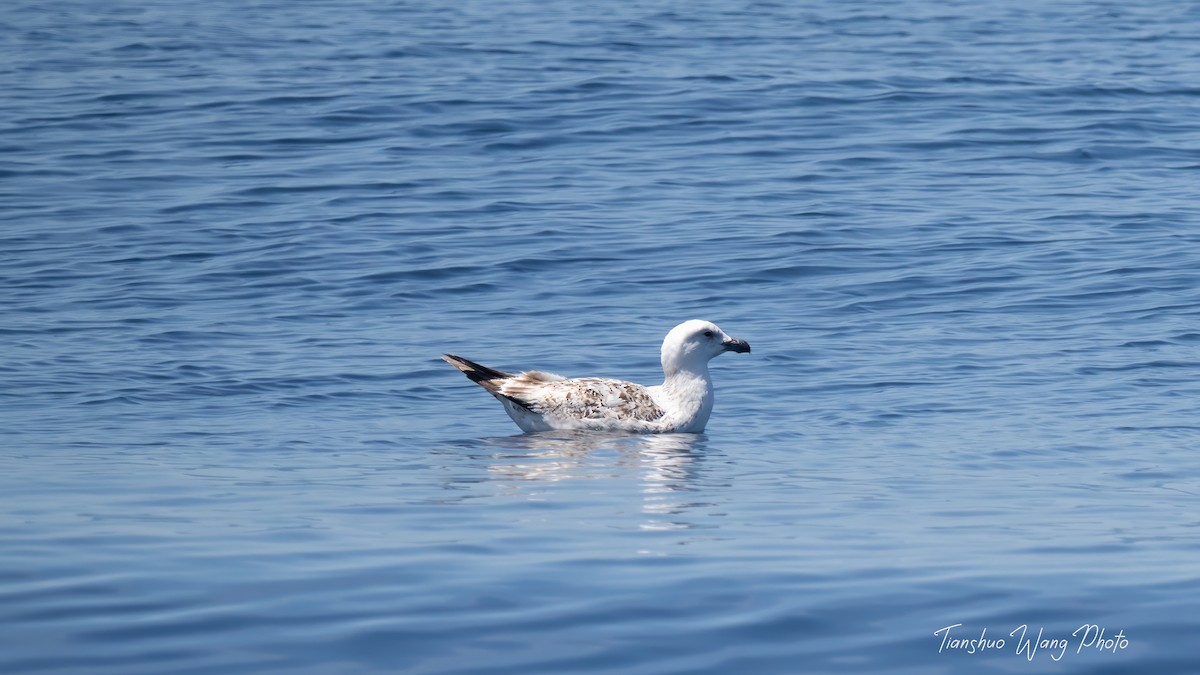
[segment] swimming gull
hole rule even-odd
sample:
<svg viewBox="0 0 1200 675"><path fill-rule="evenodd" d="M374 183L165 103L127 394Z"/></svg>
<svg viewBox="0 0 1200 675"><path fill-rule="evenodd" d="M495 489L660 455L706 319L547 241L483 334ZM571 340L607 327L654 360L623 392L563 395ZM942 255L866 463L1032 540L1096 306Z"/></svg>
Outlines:
<svg viewBox="0 0 1200 675"><path fill-rule="evenodd" d="M708 366L709 359L728 351L748 354L750 347L745 340L731 338L712 322L689 320L673 328L664 339L660 353L665 382L649 387L621 380L590 377L568 379L558 375L536 371L512 374L486 367L456 355L444 354L443 358L498 399L514 422L525 432L574 429L644 433L702 432L713 408L714 394Z"/></svg>

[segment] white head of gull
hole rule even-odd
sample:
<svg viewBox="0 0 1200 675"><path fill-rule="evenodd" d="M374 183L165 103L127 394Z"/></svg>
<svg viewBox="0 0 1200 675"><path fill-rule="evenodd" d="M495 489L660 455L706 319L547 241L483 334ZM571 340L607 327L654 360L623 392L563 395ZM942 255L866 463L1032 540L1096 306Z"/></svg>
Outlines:
<svg viewBox="0 0 1200 675"><path fill-rule="evenodd" d="M570 379L536 370L512 374L489 368L457 356L447 354L442 357L498 399L514 422L524 431L575 430L620 431L638 433L698 433L704 430L713 407L714 393L707 362L726 351L748 353L751 349L745 340L732 338L713 323L701 320L689 320L673 328L662 342L661 355L664 378L663 384L649 387L616 379L588 377Z"/></svg>

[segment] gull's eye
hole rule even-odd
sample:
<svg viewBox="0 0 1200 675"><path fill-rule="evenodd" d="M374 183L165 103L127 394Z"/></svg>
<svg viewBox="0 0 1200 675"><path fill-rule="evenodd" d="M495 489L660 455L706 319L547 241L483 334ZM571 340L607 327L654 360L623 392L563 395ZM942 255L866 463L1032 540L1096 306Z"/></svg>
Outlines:
<svg viewBox="0 0 1200 675"><path fill-rule="evenodd" d="M712 330L707 330L704 332L704 336L708 338L712 338L714 334Z"/></svg>

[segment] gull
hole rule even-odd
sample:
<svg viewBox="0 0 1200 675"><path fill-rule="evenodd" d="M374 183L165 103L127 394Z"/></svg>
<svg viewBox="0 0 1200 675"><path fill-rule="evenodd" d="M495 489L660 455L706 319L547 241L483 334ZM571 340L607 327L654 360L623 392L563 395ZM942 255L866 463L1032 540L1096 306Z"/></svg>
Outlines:
<svg viewBox="0 0 1200 675"><path fill-rule="evenodd" d="M621 380L594 377L568 378L546 372L530 371L513 374L493 369L451 354L441 357L497 398L513 421L525 432L557 430L586 430L643 433L699 433L703 431L711 413L714 400L713 386L708 367L709 360L725 352L750 353L750 347L745 340L731 338L713 323L701 320L689 320L673 328L664 339L661 349L661 360L664 376L663 384L649 387Z"/></svg>

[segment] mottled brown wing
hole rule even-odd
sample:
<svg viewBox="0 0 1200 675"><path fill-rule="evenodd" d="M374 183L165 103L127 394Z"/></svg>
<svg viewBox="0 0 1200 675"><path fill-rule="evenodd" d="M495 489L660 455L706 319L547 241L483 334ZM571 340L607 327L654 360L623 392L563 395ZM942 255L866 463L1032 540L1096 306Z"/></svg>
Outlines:
<svg viewBox="0 0 1200 675"><path fill-rule="evenodd" d="M655 421L665 414L642 385L618 380L598 378L554 379L559 377L542 373L533 372L521 374L505 381L500 393L533 411L543 415L581 420L630 420Z"/></svg>

